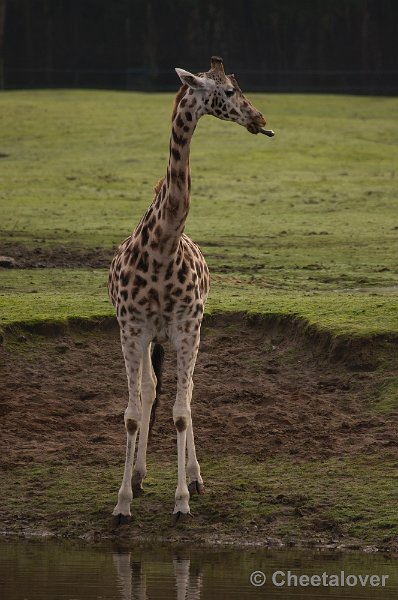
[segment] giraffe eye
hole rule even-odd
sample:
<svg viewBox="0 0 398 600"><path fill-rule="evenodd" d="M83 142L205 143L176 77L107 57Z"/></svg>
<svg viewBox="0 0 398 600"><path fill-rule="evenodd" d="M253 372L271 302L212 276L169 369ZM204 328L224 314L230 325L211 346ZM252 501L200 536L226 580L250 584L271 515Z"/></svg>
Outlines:
<svg viewBox="0 0 398 600"><path fill-rule="evenodd" d="M235 89L233 88L229 88L231 89L227 89L225 90L225 94L227 97L231 97L235 92Z"/></svg>

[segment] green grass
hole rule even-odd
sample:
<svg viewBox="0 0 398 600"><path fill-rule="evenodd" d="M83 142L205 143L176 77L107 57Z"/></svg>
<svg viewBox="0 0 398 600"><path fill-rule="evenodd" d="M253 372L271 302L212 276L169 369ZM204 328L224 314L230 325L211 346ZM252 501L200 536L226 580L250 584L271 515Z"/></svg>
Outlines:
<svg viewBox="0 0 398 600"><path fill-rule="evenodd" d="M233 535L238 540L242 534L247 539L265 539L270 536L293 540L340 539L348 543L360 540L360 545L373 544L385 546L398 535L396 461L387 455L293 462L282 457L256 462L247 457L213 458L209 456L202 461L202 470L206 480L207 494L191 499L191 508L196 518L184 526L182 534L218 537ZM66 464L29 465L4 472L0 503L3 523L12 530L47 530L74 536L82 531L93 532L103 536L109 529L110 518L120 481L122 467ZM145 484L146 495L132 503L133 519L132 531L147 538L179 535L169 528L176 481L176 466L173 461L151 459Z"/></svg>
<svg viewBox="0 0 398 600"><path fill-rule="evenodd" d="M2 286L2 293L0 293L0 326L25 323L32 324L38 323L43 321L64 322L69 318L79 317L83 318L104 317L115 313L108 299L106 286L107 274L105 270L49 269L32 269L28 270L4 271L0 274Z"/></svg>
<svg viewBox="0 0 398 600"><path fill-rule="evenodd" d="M398 410L398 377L388 377L380 387L376 395L377 399L375 403L373 404L373 408L376 412L387 413Z"/></svg>
<svg viewBox="0 0 398 600"><path fill-rule="evenodd" d="M301 317L320 330L326 330L336 335L363 336L398 334L398 304L385 294L359 294L338 292L308 293L273 291L255 284L245 277L235 280L225 276L215 276L207 308L207 314L226 312L244 312L257 315L289 315ZM33 324L44 321L64 322L72 318L108 317L115 313L108 299L106 287L107 275L106 270L66 269L31 269L15 271L8 270L1 273L2 290L0 294L0 327L15 324Z"/></svg>
<svg viewBox="0 0 398 600"><path fill-rule="evenodd" d="M273 140L251 135L237 125L203 117L195 133L192 145L193 197L186 231L203 246L206 258L215 277L208 310L247 310L251 312L297 314L331 331L365 335L397 331L398 215L397 181L398 147L398 100L394 98L374 98L342 96L266 95L251 95L256 106L264 111L277 135ZM86 91L3 92L0 96L0 183L1 239L31 248L38 246L111 247L128 235L153 197L152 187L164 173L168 156L168 140L172 95ZM49 319L62 320L68 316L110 314L104 286L106 272L50 271L0 273L0 322Z"/></svg>

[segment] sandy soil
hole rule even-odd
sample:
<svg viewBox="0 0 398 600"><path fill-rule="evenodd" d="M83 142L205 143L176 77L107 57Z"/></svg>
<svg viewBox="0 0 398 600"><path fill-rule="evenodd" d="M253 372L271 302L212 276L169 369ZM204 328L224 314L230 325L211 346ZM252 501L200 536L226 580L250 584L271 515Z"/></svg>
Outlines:
<svg viewBox="0 0 398 600"><path fill-rule="evenodd" d="M194 429L198 447L209 453L226 454L244 453L260 458L289 454L300 459L323 458L351 453L365 453L398 446L397 430L398 414L383 416L364 411L364 406L374 393L374 387L380 377L369 362L352 363L332 362L315 347L294 344L286 334L271 334L258 325L247 323L237 316L212 318L204 327L200 352L194 378L195 384L193 404ZM89 459L96 463L114 462L115 452L122 457L124 444L123 413L127 403L127 386L117 327L111 324L106 330L78 331L32 339L30 334L20 334L18 338L8 338L0 351L0 414L2 425L0 466L6 467L40 461L63 459ZM172 420L172 407L176 381L173 354L167 346L163 390L151 444L151 453L175 452L175 432Z"/></svg>

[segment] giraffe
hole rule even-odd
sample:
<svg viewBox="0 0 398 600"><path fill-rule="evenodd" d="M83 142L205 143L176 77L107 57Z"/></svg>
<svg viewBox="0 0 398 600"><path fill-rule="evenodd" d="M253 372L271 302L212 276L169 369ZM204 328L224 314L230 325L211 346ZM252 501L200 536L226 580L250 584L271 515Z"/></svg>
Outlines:
<svg viewBox="0 0 398 600"><path fill-rule="evenodd" d="M131 500L143 493L142 483L147 473L146 464L147 444L159 392L163 353L162 342L170 341L177 354L177 393L173 408L173 418L177 433L178 477L173 515L174 522L190 514L189 499L192 493L203 493L204 485L196 455L191 414L192 380L200 339L200 332L205 303L209 292L209 271L200 249L184 232L185 225L190 205L191 179L189 161L191 139L199 119L202 115L210 115L242 125L252 134L262 133L270 137L274 135L273 131L264 129L266 122L263 116L244 96L234 76L225 74L222 59L213 55L210 70L196 75L179 68L175 69L183 85L176 95L172 116L169 160L166 175L156 185L154 199L134 231L119 247L111 264L108 285L111 302L115 308L120 329L121 343L127 374L129 398L124 417L127 440L124 472L117 503L113 511L115 525L129 521ZM134 457L138 431L139 437L135 464Z"/></svg>

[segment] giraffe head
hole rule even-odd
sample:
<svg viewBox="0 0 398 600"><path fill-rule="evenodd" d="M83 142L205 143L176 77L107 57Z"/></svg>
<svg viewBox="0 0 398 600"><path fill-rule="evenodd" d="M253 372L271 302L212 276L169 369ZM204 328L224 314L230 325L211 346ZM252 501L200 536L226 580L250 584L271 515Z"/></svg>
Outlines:
<svg viewBox="0 0 398 600"><path fill-rule="evenodd" d="M196 75L179 68L175 69L182 82L197 97L199 114L209 114L221 119L235 122L243 126L251 133L255 134L262 133L270 137L274 135L274 131L264 129L266 121L262 113L258 111L244 95L241 90L233 74L227 76L224 71L223 62L220 57L212 56L211 61L211 67L209 71Z"/></svg>

